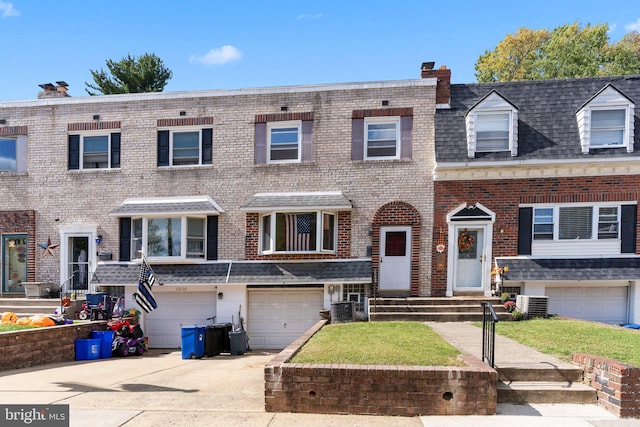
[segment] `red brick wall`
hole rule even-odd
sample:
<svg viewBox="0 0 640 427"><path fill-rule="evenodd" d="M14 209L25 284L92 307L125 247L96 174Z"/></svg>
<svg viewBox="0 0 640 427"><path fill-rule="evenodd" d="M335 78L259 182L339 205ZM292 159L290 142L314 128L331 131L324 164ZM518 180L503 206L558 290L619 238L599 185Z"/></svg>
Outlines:
<svg viewBox="0 0 640 427"><path fill-rule="evenodd" d="M572 354L572 362L579 364L584 368L585 372L584 382L597 390L598 404L619 417L626 418L640 418L640 367L626 365L617 361L584 354Z"/></svg>
<svg viewBox="0 0 640 427"><path fill-rule="evenodd" d="M375 271L379 271L380 257L379 249L380 243L380 227L385 226L411 226L412 230L411 253L411 296L419 296L419 287L420 258L421 218L419 212L412 206L404 202L399 201L395 201L382 206L376 213L373 219L372 248L372 267ZM376 289L379 283L375 283Z"/></svg>
<svg viewBox="0 0 640 427"><path fill-rule="evenodd" d="M21 210L19 211L4 211L0 212L0 234L7 234L16 233L27 234L27 273L28 281L35 281L36 239L36 212L32 210ZM0 258L0 265L2 265L2 261Z"/></svg>
<svg viewBox="0 0 640 427"><path fill-rule="evenodd" d="M273 359L265 367L265 411L270 412L291 412L409 416L426 415L495 415L497 398L497 372L479 360L469 356L464 359L468 367L379 366L375 365L318 365L286 363L327 321L320 321L312 328Z"/></svg>
<svg viewBox="0 0 640 427"><path fill-rule="evenodd" d="M352 216L350 211L337 212L338 229L337 242L337 254L321 253L291 254L281 254L259 255L259 219L260 215L257 213L246 213L246 219L245 246L245 260L301 260L324 259L339 259L352 258L351 253L351 238Z"/></svg>
<svg viewBox="0 0 640 427"><path fill-rule="evenodd" d="M638 201L638 187L640 176L606 176L604 177L581 177L487 180L434 181L434 211L432 276L431 296L444 296L446 291L447 276L446 256L444 260L444 268L437 268L435 246L442 230L445 242L449 241L446 215L465 202L471 204L480 203L497 214L493 230L492 256L517 256L518 230L518 209L521 204L544 203L570 203L616 201ZM640 251L640 236L636 233L636 246Z"/></svg>

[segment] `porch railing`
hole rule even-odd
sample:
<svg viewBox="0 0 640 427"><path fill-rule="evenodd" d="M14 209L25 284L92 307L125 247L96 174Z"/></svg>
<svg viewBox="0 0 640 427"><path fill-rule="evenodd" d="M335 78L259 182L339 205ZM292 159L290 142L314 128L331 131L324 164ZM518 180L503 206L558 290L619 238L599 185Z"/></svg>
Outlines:
<svg viewBox="0 0 640 427"><path fill-rule="evenodd" d="M482 360L487 362L492 368L495 368L495 325L499 320L491 302L482 302L483 312L482 331L483 329L482 346Z"/></svg>

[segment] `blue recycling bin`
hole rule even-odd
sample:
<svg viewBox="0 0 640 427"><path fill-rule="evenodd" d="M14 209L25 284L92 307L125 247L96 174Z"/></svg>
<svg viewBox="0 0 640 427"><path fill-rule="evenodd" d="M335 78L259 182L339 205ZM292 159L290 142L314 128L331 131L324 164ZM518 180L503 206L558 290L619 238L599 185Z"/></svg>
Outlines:
<svg viewBox="0 0 640 427"><path fill-rule="evenodd" d="M205 336L206 326L183 326L181 331L182 359L203 358L205 347Z"/></svg>
<svg viewBox="0 0 640 427"><path fill-rule="evenodd" d="M112 346L115 334L115 331L92 331L92 339L100 339L101 343L100 342L99 358L110 358L112 355Z"/></svg>

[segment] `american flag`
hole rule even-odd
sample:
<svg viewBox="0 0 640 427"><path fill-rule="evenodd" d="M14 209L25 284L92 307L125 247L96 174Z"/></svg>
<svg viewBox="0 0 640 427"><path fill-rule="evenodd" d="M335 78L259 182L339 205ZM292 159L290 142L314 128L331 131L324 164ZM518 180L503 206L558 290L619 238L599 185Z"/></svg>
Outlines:
<svg viewBox="0 0 640 427"><path fill-rule="evenodd" d="M140 270L138 286L138 292L134 293L133 298L147 314L157 308L157 304L152 292L152 288L156 281L156 278L152 270L143 257Z"/></svg>
<svg viewBox="0 0 640 427"><path fill-rule="evenodd" d="M285 250L290 251L306 251L310 250L311 233L313 218L313 214L285 214Z"/></svg>

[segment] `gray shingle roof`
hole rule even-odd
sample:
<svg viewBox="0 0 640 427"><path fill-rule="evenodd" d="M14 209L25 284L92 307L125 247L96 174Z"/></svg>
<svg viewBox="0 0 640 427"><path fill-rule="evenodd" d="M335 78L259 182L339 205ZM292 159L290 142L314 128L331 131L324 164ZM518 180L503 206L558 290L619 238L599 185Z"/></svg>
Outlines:
<svg viewBox="0 0 640 427"><path fill-rule="evenodd" d="M640 75L629 76L509 82L501 83L464 84L451 85L451 109L436 109L435 126L436 161L440 163L445 162L462 162L503 161L538 159L571 159L625 157L640 157L640 106L635 107L635 122L634 153L629 153L623 148L591 150L588 155L582 154L575 111L610 83L620 92L631 100L640 101ZM474 159L468 158L465 122L464 118L469 109L493 90L518 107L519 124L518 129L518 157L512 157L509 152L491 153L477 153Z"/></svg>
<svg viewBox="0 0 640 427"><path fill-rule="evenodd" d="M150 214L170 214L174 213L187 214L217 214L223 211L210 198L176 198L172 200L168 198L160 199L130 199L126 200L117 208L108 213L112 216L130 216Z"/></svg>
<svg viewBox="0 0 640 427"><path fill-rule="evenodd" d="M311 193L263 193L257 194L247 203L242 208L243 210L256 212L266 210L289 210L303 208L314 208L333 209L348 210L352 209L352 202L340 192L321 192Z"/></svg>
<svg viewBox="0 0 640 427"><path fill-rule="evenodd" d="M224 262L193 264L165 264L151 265L155 275L160 282L168 285L237 283L244 284L278 284L282 285L301 284L336 283L371 283L371 262L367 260L348 260L346 261L287 262L258 262L252 261ZM92 282L96 285L137 285L140 268L139 264L129 263L99 263ZM229 273L229 264L232 268Z"/></svg>
<svg viewBox="0 0 640 427"><path fill-rule="evenodd" d="M640 279L640 257L608 258L551 259L538 259L507 257L501 258L497 256L496 261L498 267L508 266L509 270L503 278L506 282L513 281L583 281L606 280L635 280Z"/></svg>

